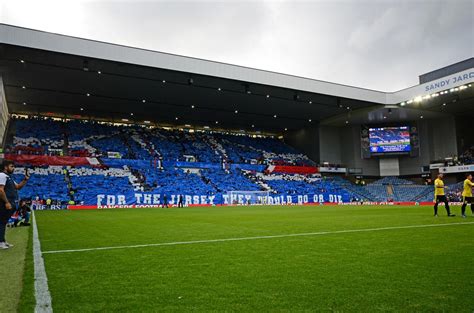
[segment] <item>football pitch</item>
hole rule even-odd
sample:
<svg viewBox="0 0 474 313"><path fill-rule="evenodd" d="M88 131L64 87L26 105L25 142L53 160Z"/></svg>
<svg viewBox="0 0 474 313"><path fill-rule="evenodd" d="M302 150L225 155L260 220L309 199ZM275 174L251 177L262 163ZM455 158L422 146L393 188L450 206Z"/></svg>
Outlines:
<svg viewBox="0 0 474 313"><path fill-rule="evenodd" d="M36 219L53 310L57 312L130 312L172 311L181 312L197 311L284 312L318 311L333 312L474 312L474 218L447 218L442 210L439 218L433 218L431 207L381 206L243 206L239 207L214 207L155 209L118 209L79 211L36 211ZM35 305L34 270L32 251L33 239L30 234L20 311L31 312ZM456 206L454 213L460 214Z"/></svg>

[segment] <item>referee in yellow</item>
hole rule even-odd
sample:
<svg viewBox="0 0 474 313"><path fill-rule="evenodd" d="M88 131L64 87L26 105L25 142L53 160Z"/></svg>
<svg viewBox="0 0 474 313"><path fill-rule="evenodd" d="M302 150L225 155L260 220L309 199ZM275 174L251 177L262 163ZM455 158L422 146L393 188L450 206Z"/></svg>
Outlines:
<svg viewBox="0 0 474 313"><path fill-rule="evenodd" d="M466 218L465 212L467 204L470 204L472 213L474 216L474 209L472 203L474 202L474 198L472 192L472 188L474 187L474 183L472 181L472 176L471 174L467 174L463 184L463 193L462 191L463 203L461 209L463 218Z"/></svg>
<svg viewBox="0 0 474 313"><path fill-rule="evenodd" d="M437 178L434 183L435 190L434 194L435 196L434 202L435 200L434 211L434 216L437 217L438 215L438 203L440 202L444 202L448 217L452 217L456 215L452 214L451 215L450 209L447 198L445 194L445 188L443 180L443 174L439 173Z"/></svg>

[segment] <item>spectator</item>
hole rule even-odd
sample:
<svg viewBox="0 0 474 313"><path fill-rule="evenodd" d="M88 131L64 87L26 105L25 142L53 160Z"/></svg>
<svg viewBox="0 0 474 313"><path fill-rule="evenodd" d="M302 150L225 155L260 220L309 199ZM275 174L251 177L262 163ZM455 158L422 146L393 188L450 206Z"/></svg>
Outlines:
<svg viewBox="0 0 474 313"><path fill-rule="evenodd" d="M2 164L2 168L3 172L0 173L0 249L7 249L12 247L13 245L7 242L5 236L6 226L9 219L16 208L16 204L18 199L18 190L25 186L29 178L28 172L26 172L23 180L18 184L11 177L14 172L15 166L13 161L4 160Z"/></svg>
<svg viewBox="0 0 474 313"><path fill-rule="evenodd" d="M8 222L8 226L13 227L21 226L21 225L25 226L29 226L30 225L29 220L30 222L31 209L30 207L25 200L21 200L20 203L19 207L15 212L10 218Z"/></svg>

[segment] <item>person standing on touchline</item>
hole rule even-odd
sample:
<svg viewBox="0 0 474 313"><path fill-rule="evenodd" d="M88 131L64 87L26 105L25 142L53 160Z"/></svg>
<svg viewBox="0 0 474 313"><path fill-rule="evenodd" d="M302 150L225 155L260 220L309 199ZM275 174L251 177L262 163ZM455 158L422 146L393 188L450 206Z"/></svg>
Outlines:
<svg viewBox="0 0 474 313"><path fill-rule="evenodd" d="M6 226L9 219L17 209L18 195L18 191L25 186L29 178L28 172L25 172L25 176L23 180L18 184L14 181L12 177L15 167L14 162L9 160L4 160L2 163L2 172L0 172L0 249L7 249L12 247L13 245L6 242L5 234L6 230Z"/></svg>

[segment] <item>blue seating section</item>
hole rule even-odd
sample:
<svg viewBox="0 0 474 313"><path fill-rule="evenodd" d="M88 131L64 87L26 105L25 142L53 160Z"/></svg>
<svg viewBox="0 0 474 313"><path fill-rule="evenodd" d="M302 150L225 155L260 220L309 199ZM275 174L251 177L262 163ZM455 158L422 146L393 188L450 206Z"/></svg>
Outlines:
<svg viewBox="0 0 474 313"><path fill-rule="evenodd" d="M346 180L341 177L335 176L337 177L332 177L332 180L338 185L342 188L348 191L352 194L352 198L350 199L361 201L375 201L372 194L367 191L366 186L362 186L353 184L347 180Z"/></svg>
<svg viewBox="0 0 474 313"><path fill-rule="evenodd" d="M259 191L261 190L260 186L243 175L241 170L233 170L225 171L221 169L208 169L201 172L203 177L210 180L215 187L217 192L240 191Z"/></svg>
<svg viewBox="0 0 474 313"><path fill-rule="evenodd" d="M70 141L82 140L86 138L89 138L93 136L99 136L104 135L102 136L110 135L118 131L121 128L114 126L109 126L109 125L90 122L86 122L75 120L65 123L68 131L68 136Z"/></svg>
<svg viewBox="0 0 474 313"><path fill-rule="evenodd" d="M111 136L113 137L108 137L95 140L92 141L91 144L93 147L97 148L100 155L107 155L107 152L118 152L125 158L130 158L129 155L128 151L124 143L120 138L119 136Z"/></svg>
<svg viewBox="0 0 474 313"><path fill-rule="evenodd" d="M16 134L22 135L21 138L35 137L41 140L49 139L50 140L59 140L63 139L63 128L64 123L58 121L48 120L31 119L27 120L25 119L15 120Z"/></svg>
<svg viewBox="0 0 474 313"><path fill-rule="evenodd" d="M371 183L370 185L413 185L414 183L415 182L404 179L398 178L399 177L387 176L389 177L385 177Z"/></svg>
<svg viewBox="0 0 474 313"><path fill-rule="evenodd" d="M34 170L30 170L30 179L26 185L21 189L20 194L21 198L34 199L37 197L45 200L49 198L63 202L67 202L69 200L68 191L64 176L61 172L61 168L55 167L51 167L49 168L38 168ZM24 177L24 168L16 168L13 178L18 184Z"/></svg>
<svg viewBox="0 0 474 313"><path fill-rule="evenodd" d="M446 191L447 198L451 201L461 202L462 200L462 195L461 195L463 188L463 182L458 182L460 183L445 185L448 187ZM433 186L427 186L430 187L426 189L430 192L425 192L419 200L416 201L422 202L426 202L433 201L434 199L434 190Z"/></svg>
<svg viewBox="0 0 474 313"><path fill-rule="evenodd" d="M256 150L256 147L252 145L251 138L247 137L239 136L233 136L217 134L219 135L216 135L217 139L222 145L226 151L229 160L233 163L245 163L250 160L255 159L259 159L262 157L262 153Z"/></svg>
<svg viewBox="0 0 474 313"><path fill-rule="evenodd" d="M144 160L148 160L152 157L150 153L146 148L147 147L142 147L139 143L132 139L129 139L125 138L124 140L127 142L128 146L128 154L123 156L125 159L127 156L132 159Z"/></svg>
<svg viewBox="0 0 474 313"><path fill-rule="evenodd" d="M400 185L396 186L393 186L394 192L394 200L397 201L417 201L418 197L420 197L422 194L427 192L427 190L432 190L434 186L414 185Z"/></svg>
<svg viewBox="0 0 474 313"><path fill-rule="evenodd" d="M45 120L33 119L29 120L21 119L13 122L15 130L14 139L12 144L6 146L7 151L15 151L16 148L21 149L21 153L36 154L43 154L47 155L51 154L50 148L55 150L62 149L64 145L65 132L63 128L64 127L64 123L51 120Z"/></svg>
<svg viewBox="0 0 474 313"><path fill-rule="evenodd" d="M191 155L196 157L197 161L201 162L214 163L220 163L221 159L216 151L212 150L212 148L204 142L202 135L188 135L183 138L182 137L181 142L183 146L185 155Z"/></svg>
<svg viewBox="0 0 474 313"><path fill-rule="evenodd" d="M104 194L106 195L111 193L112 189L114 194L123 194L133 189L127 177L118 177L98 175L86 175L84 176L71 176L71 180L75 193L74 198L76 203L95 204L97 201L97 195Z"/></svg>
<svg viewBox="0 0 474 313"><path fill-rule="evenodd" d="M23 138L34 148L45 147L52 142L59 148L72 155L106 157L108 152L119 152L123 158L144 160L153 158L160 155L164 161L185 161L189 155L199 162L214 163L220 163L224 160L231 163L255 163L268 164L272 162L291 165L316 165L311 160L282 141L276 138L229 134L210 132L161 129L157 128L153 129L137 126L120 126L95 122L73 120L64 122L47 119L22 119L13 121L16 130L14 134Z"/></svg>
<svg viewBox="0 0 474 313"><path fill-rule="evenodd" d="M156 151L162 156L164 161L183 161L184 148L179 140L179 137L176 136L173 131L161 130L153 130L150 141Z"/></svg>
<svg viewBox="0 0 474 313"><path fill-rule="evenodd" d="M379 202L383 202L394 199L394 196L389 194L387 190L387 186L385 185L370 185L370 184L366 186L365 187L367 191L371 196L371 198L375 201Z"/></svg>
<svg viewBox="0 0 474 313"><path fill-rule="evenodd" d="M286 194L309 193L317 193L318 191L316 185L307 183L303 181L297 181L277 180L270 180L266 182L271 188L279 193Z"/></svg>
<svg viewBox="0 0 474 313"><path fill-rule="evenodd" d="M262 179L262 175L239 169L234 169L226 171L220 168L195 169L177 168L167 168L162 170L152 167L147 161L131 160L118 160L109 164L115 166L107 170L87 167L74 168L68 170L72 186L69 190L63 171L67 168L57 166L41 167L30 170L31 178L27 185L21 190L21 197L33 199L37 197L44 200L48 198L65 202L69 200L69 192L73 190L73 197L76 203L96 204L98 194L132 194L137 191L172 195L170 194L212 195L225 194L231 191L267 191L260 182L264 182L269 187L268 191L272 194L286 195L299 194L327 194L342 195L344 201L369 201L384 202L390 199L394 201L409 201L428 202L433 200L433 186L424 186L412 184L398 185L390 185L393 189L393 195L387 192L388 185L371 184L363 187L354 185L341 177L329 177L318 180L309 176L295 175L282 175L277 179ZM461 201L462 183L450 185L447 194L451 201ZM24 168L18 167L13 178L18 182L23 179ZM136 182L138 176L144 177L144 182Z"/></svg>
<svg viewBox="0 0 474 313"><path fill-rule="evenodd" d="M166 194L182 194L209 195L222 194L231 191L261 191L269 188L270 192L283 195L300 194L336 194L343 195L345 199L353 199L375 201L429 201L433 199L432 186L416 185L411 181L394 177L385 177L365 186L357 186L339 177L318 180L298 175L285 175L277 179L265 179L253 172L261 173L267 164L303 165L316 165L307 157L277 138L252 136L213 132L173 130L161 128L149 128L138 126L122 126L74 120L65 122L48 119L12 119L14 142L7 145L14 151L15 146L29 147L20 153L48 153L48 149L55 149L71 153L77 151L77 155L102 157L101 162L110 170L74 169L70 176L72 187L68 188L63 171L65 167L36 168L28 185L22 191L22 198L51 198L62 201L69 201L69 192L73 192L75 201L79 203L95 204L97 194L110 194L131 193L137 191ZM123 159L106 159L107 152L119 152ZM455 185L450 193L451 198L459 197L459 186ZM157 156L162 158L163 169L155 168ZM222 169L222 161L232 164L226 164L227 171ZM257 171L254 163L260 164ZM466 157L472 155L466 152Z"/></svg>
<svg viewBox="0 0 474 313"><path fill-rule="evenodd" d="M392 200L397 202L412 201L416 201L433 188L433 186L417 185L412 181L395 177L385 177L371 183L364 187L369 194L371 198L377 201L383 201ZM392 191L391 195L389 192L390 188Z"/></svg>
<svg viewBox="0 0 474 313"><path fill-rule="evenodd" d="M97 169L89 167L81 167L69 169L65 167L52 167L34 170L29 183L21 192L21 198L34 198L59 200L65 202L69 200L69 192L72 191L74 201L78 204L96 205L98 195L126 195L133 198L134 192L154 193L172 195L180 194L189 195L223 195L231 191L266 191L250 172L239 169L225 170L219 168L199 169L192 169L170 168L160 170L144 163L134 162L135 167L125 165L121 168ZM342 195L346 202L355 195L344 188L337 180L327 179L307 182L301 175L295 181L295 175L285 175L291 179L265 181L271 188L270 193L282 195L303 194L335 194ZM68 189L63 171L67 170L72 188ZM25 169L17 168L18 174L15 178L21 180L21 174Z"/></svg>
<svg viewBox="0 0 474 313"><path fill-rule="evenodd" d="M141 173L145 176L147 185L152 187L147 190L147 191L166 194L186 194L209 195L216 193L216 191L212 184L204 182L199 174L195 173L188 173L186 170L173 168L164 170L159 170L155 168L149 168L147 169L141 169Z"/></svg>
<svg viewBox="0 0 474 313"><path fill-rule="evenodd" d="M349 201L351 199L356 198L357 195L343 187L339 180L327 177L321 179L314 177L295 174L289 175L290 174L280 175L258 175L259 179L265 182L275 192L286 195L299 194L324 194L341 195L345 201ZM274 179L278 177L282 179Z"/></svg>

